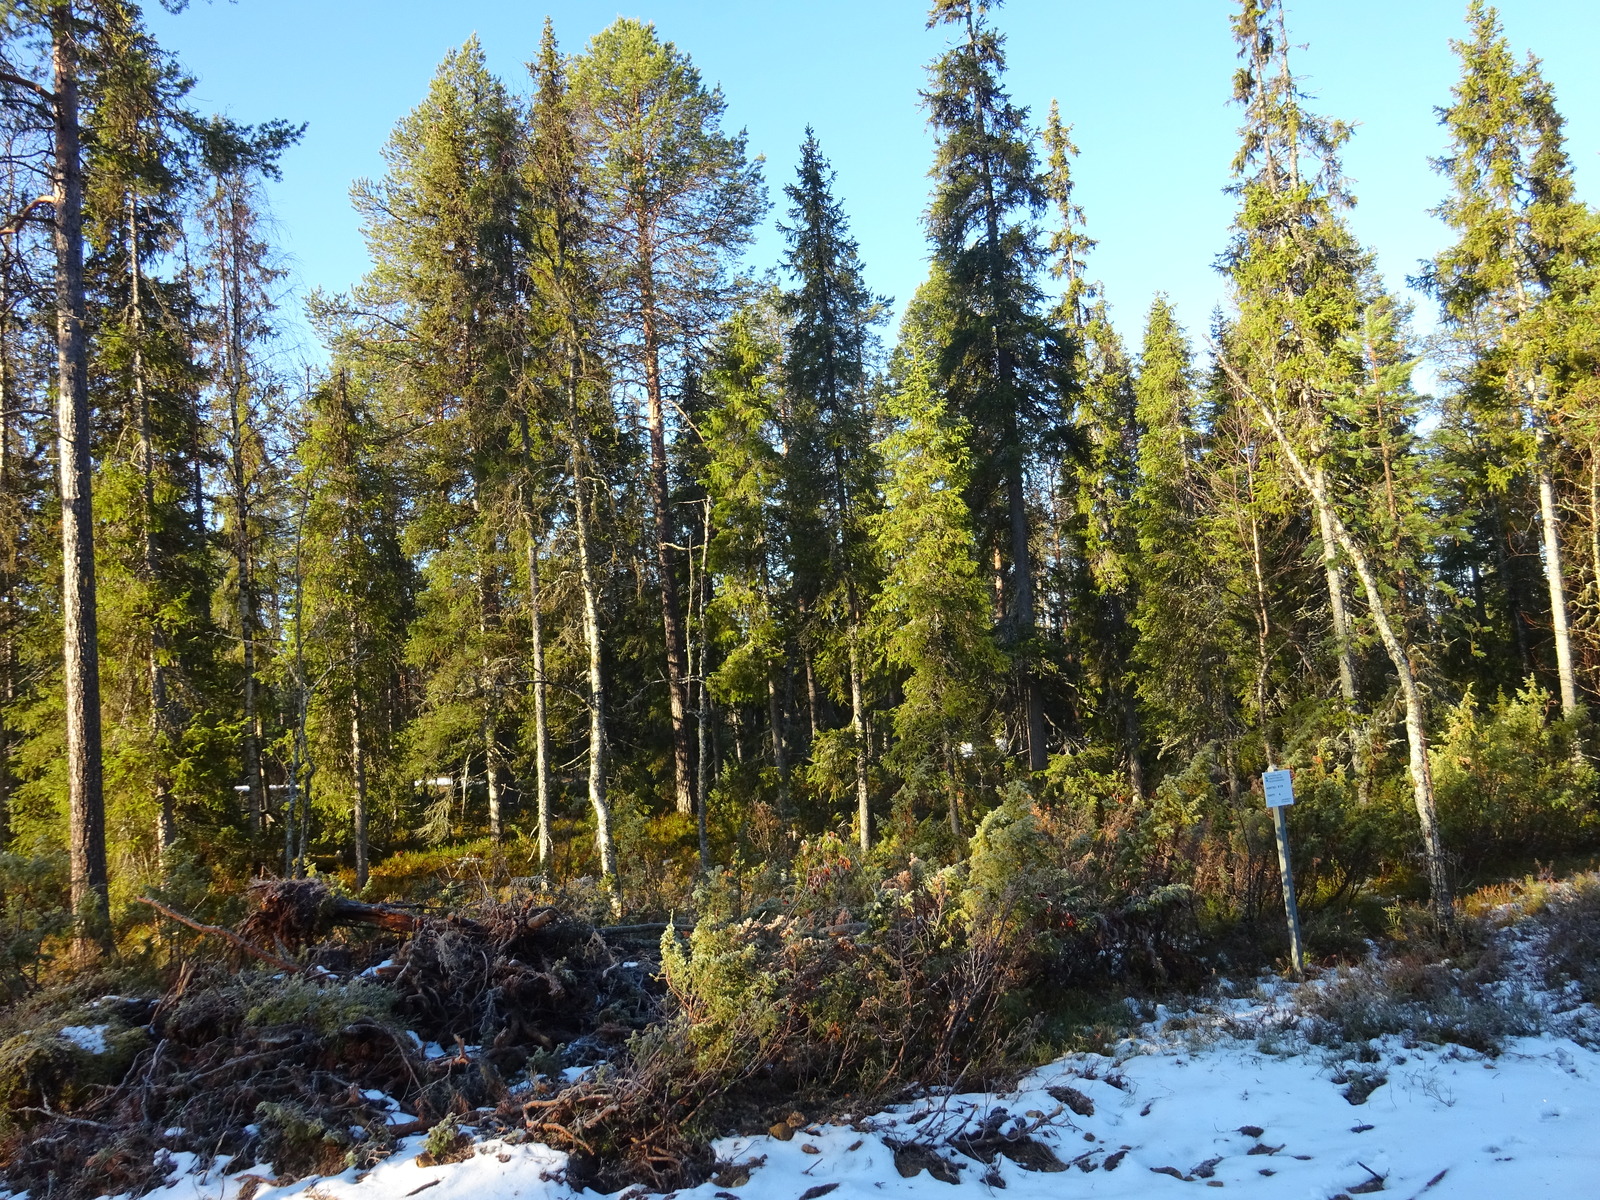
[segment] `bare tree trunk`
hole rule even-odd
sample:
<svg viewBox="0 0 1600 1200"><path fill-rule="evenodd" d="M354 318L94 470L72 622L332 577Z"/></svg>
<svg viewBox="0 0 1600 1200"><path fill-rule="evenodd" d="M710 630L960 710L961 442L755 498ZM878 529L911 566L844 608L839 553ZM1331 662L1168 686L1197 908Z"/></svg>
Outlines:
<svg viewBox="0 0 1600 1200"><path fill-rule="evenodd" d="M778 693L773 666L769 664L767 672L767 680L769 719L773 760L779 778L779 812L787 817L790 813L790 779L783 725L783 707Z"/></svg>
<svg viewBox="0 0 1600 1200"><path fill-rule="evenodd" d="M1337 555L1337 544L1328 513L1320 507L1317 512L1323 565L1328 589L1332 622L1338 660L1341 694L1347 705L1354 707L1356 700L1355 673L1350 623L1345 601L1344 582ZM1314 465L1313 473L1319 488L1326 491L1326 480L1323 466Z"/></svg>
<svg viewBox="0 0 1600 1200"><path fill-rule="evenodd" d="M51 13L54 84L54 225L60 487L63 564L62 599L67 768L69 799L71 900L81 948L111 949L103 784L93 520L91 430L87 383L82 212L83 188L80 143L77 55L71 3L60 3Z"/></svg>
<svg viewBox="0 0 1600 1200"><path fill-rule="evenodd" d="M490 843L497 848L501 845L503 832L501 791L500 786L500 752L494 715L492 713L484 717L483 732L485 751L485 771Z"/></svg>
<svg viewBox="0 0 1600 1200"><path fill-rule="evenodd" d="M352 775L355 791L353 810L353 837L357 891L364 889L368 882L369 872L367 789L364 749L361 724L361 707L359 689L353 689L351 713L351 755Z"/></svg>
<svg viewBox="0 0 1600 1200"><path fill-rule="evenodd" d="M542 621L542 594L538 559L539 553L532 514L525 514L527 525L527 567L534 682L536 791L539 863L541 872L549 872L553 861L553 846L551 830L549 751L544 648Z"/></svg>
<svg viewBox="0 0 1600 1200"><path fill-rule="evenodd" d="M864 709L864 689L857 638L857 628L853 623L849 635L849 667L851 698L851 727L854 746L858 835L863 852L869 851L871 844L868 763L869 751Z"/></svg>
<svg viewBox="0 0 1600 1200"><path fill-rule="evenodd" d="M703 504L704 516L698 589L693 598L697 608L696 627L699 645L695 668L698 689L697 730L697 783L695 801L700 871L706 874L711 868L708 823L708 809L712 764L711 732L712 710L709 688L709 640L706 618L710 581L707 570L709 545L711 533L711 504L708 497Z"/></svg>
<svg viewBox="0 0 1600 1200"><path fill-rule="evenodd" d="M1590 464L1589 501L1591 526L1590 531L1590 543L1591 561L1595 590L1596 604L1600 604L1600 446L1592 451Z"/></svg>
<svg viewBox="0 0 1600 1200"><path fill-rule="evenodd" d="M676 572L668 461L665 440L664 407L659 355L660 349L654 300L647 276L643 309L644 361L646 380L648 433L651 453L650 490L654 510L658 576L661 600L672 733L676 811L685 815L692 813L694 802L691 766L692 753L687 721L687 704L681 607ZM642 255L649 256L648 248L641 248Z"/></svg>
<svg viewBox="0 0 1600 1200"><path fill-rule="evenodd" d="M819 714L820 700L812 656L808 652L803 654L803 673L805 689L809 734L808 747L814 747L819 733Z"/></svg>
<svg viewBox="0 0 1600 1200"><path fill-rule="evenodd" d="M1410 654L1391 625L1381 589L1364 551L1344 525L1319 477L1307 469L1271 407L1249 388L1225 359L1223 365L1237 387L1253 400L1316 509L1319 520L1325 520L1361 581L1374 624L1399 678L1404 706L1414 803L1419 819L1430 886L1430 896L1437 918L1447 923L1454 919L1452 889L1448 877L1431 778L1425 710Z"/></svg>
<svg viewBox="0 0 1600 1200"><path fill-rule="evenodd" d="M1028 740L1029 770L1035 772L1043 771L1047 764L1047 749L1042 696L1031 662L1032 649L1028 645L1034 635L1035 619L1027 513L1021 468L1019 464L1007 479L1008 503L1010 522L1016 638L1024 647L1023 674Z"/></svg>
<svg viewBox="0 0 1600 1200"><path fill-rule="evenodd" d="M158 556L154 538L155 519L155 466L150 407L146 387L143 351L141 296L142 287L137 200L131 190L128 196L129 310L132 348L131 369L138 420L143 511L142 516L143 571L147 588L157 587ZM157 844L163 878L170 869L169 854L178 837L170 782L166 769L167 748L162 742L173 732L164 659L167 644L156 607L152 604L148 657L151 711L149 719L155 760L153 781L157 812Z"/></svg>
<svg viewBox="0 0 1600 1200"><path fill-rule="evenodd" d="M1520 602L1520 588L1513 577L1509 546L1509 535L1499 497L1494 495L1491 502L1491 512L1493 516L1497 569L1506 594L1507 607L1515 645L1524 678L1533 673L1533 662Z"/></svg>
<svg viewBox="0 0 1600 1200"><path fill-rule="evenodd" d="M1548 434L1541 425L1538 431L1538 447L1536 463L1541 519L1542 556L1549 596L1563 716L1571 717L1577 707L1576 679L1562 565L1562 560L1553 479L1549 464Z"/></svg>
<svg viewBox="0 0 1600 1200"><path fill-rule="evenodd" d="M14 592L18 571L17 548L19 533L16 522L18 515L13 499L14 482L11 473L11 459L13 454L12 415L12 380L10 368L10 311L9 264L0 260L0 554L4 555L0 563L0 848L9 845L12 789L11 758L12 733L5 720L16 697L15 599Z"/></svg>
<svg viewBox="0 0 1600 1200"><path fill-rule="evenodd" d="M261 762L261 738L255 636L257 622L255 613L247 441L249 426L246 405L243 354L243 278L241 234L229 205L228 227L221 232L226 245L225 368L229 397L229 472L233 503L236 613L240 629L243 677L243 754L252 837L262 834L269 802Z"/></svg>
<svg viewBox="0 0 1600 1200"><path fill-rule="evenodd" d="M606 784L606 712L600 620L599 590L594 568L591 513L586 494L586 483L579 437L577 349L575 343L569 359L567 385L570 429L570 458L574 503L574 522L584 607L583 620L588 659L589 761L588 784L589 800L596 819L596 838L602 877L611 892L613 911L621 913L622 903Z"/></svg>

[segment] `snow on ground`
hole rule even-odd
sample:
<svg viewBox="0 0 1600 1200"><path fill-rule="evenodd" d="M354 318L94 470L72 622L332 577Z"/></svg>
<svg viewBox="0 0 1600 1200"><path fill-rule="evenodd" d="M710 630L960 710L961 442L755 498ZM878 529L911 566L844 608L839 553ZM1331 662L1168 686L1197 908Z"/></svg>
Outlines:
<svg viewBox="0 0 1600 1200"><path fill-rule="evenodd" d="M90 1054L98 1055L106 1053L108 1048L105 1035L109 1028L108 1024L94 1026L65 1026L59 1032L59 1036L71 1042L80 1049Z"/></svg>
<svg viewBox="0 0 1600 1200"><path fill-rule="evenodd" d="M677 1193L678 1200L957 1200L950 1187L917 1163L956 1180L957 1193L1005 1194L1007 1200L1056 1200L1064 1196L1156 1198L1215 1187L1252 1196L1320 1200L1382 1191L1411 1199L1593 1196L1600 1159L1600 1053L1557 1035L1512 1039L1494 1058L1455 1046L1407 1045L1399 1036L1373 1040L1364 1070L1383 1079L1359 1105L1346 1098L1351 1068L1302 1043L1283 1054L1284 993L1270 988L1259 999L1223 1005L1231 1010L1162 1035L1153 1023L1111 1055L1072 1054L1028 1077L1015 1092L929 1096L851 1124L799 1126L786 1140L771 1136L726 1138L716 1143L717 1159L736 1166L717 1180ZM163 1200L406 1200L427 1191L429 1200L573 1200L562 1177L565 1155L534 1143L483 1142L464 1163L419 1168L423 1137L415 1136L372 1170L273 1187L263 1167L228 1175L223 1162L202 1173L189 1156L174 1156L174 1182L154 1195ZM986 1130L993 1140L1026 1133L1037 1146L1011 1144L1016 1157L1040 1166L1039 1144L1053 1152L1052 1171L1030 1170L1001 1153L989 1165L950 1146L964 1134L978 1151ZM1251 1025L1280 1034L1250 1037Z"/></svg>

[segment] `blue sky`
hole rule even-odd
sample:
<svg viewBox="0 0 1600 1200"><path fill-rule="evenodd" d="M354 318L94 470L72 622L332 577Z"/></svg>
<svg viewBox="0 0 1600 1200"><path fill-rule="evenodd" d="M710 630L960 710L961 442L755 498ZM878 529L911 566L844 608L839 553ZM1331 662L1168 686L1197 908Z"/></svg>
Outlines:
<svg viewBox="0 0 1600 1200"><path fill-rule="evenodd" d="M905 303L925 273L926 246L921 226L931 149L917 95L944 35L924 28L925 5L917 0L653 0L649 3L483 0L431 3L402 0L198 0L178 16L149 5L152 26L195 76L198 105L249 122L275 117L310 123L304 142L289 153L270 198L296 290L347 288L367 263L347 193L352 179L382 173L380 150L395 120L417 103L444 52L477 32L497 73L520 91L547 11L565 51L576 51L619 14L650 20L726 92L729 125L748 128L752 152L765 154L770 192L780 203L806 124L811 123L831 161L874 289ZM1225 242L1233 201L1223 193L1238 114L1226 103L1235 62L1227 25L1230 0L1012 0L994 15L1007 40L1012 95L1041 118L1055 96L1080 148L1077 191L1098 246L1090 261L1126 337L1137 339L1152 294L1167 291L1193 335L1201 335L1223 293L1212 263ZM1464 0L1289 0L1297 67L1319 110L1358 125L1345 158L1359 201L1351 220L1395 287L1445 241L1445 230L1426 211L1442 197L1442 181L1427 164L1445 146L1433 107L1446 102L1457 68L1447 43L1463 31ZM1593 203L1600 197L1600 13L1593 0L1505 0L1500 9L1514 48L1539 54L1565 116L1581 194ZM757 270L778 262L782 247L769 223L748 259ZM1422 326L1431 324L1431 305L1418 305Z"/></svg>

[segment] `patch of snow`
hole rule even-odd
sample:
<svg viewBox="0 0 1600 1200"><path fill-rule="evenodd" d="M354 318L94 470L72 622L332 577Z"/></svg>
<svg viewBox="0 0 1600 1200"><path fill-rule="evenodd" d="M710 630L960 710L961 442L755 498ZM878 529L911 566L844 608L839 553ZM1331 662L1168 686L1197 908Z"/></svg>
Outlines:
<svg viewBox="0 0 1600 1200"><path fill-rule="evenodd" d="M87 1053L97 1055L105 1054L108 1049L105 1035L110 1026L104 1024L93 1026L68 1026L61 1029L59 1035Z"/></svg>

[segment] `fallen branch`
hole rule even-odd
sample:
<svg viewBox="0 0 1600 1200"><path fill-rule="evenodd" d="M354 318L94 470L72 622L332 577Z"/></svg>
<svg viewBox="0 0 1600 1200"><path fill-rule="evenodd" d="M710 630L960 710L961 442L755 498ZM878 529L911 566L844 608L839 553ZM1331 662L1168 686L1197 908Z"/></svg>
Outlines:
<svg viewBox="0 0 1600 1200"><path fill-rule="evenodd" d="M256 946L232 931L222 927L204 924L189 917L152 898L136 897L135 902L147 905L163 915L195 931L224 939L246 953L290 973L302 972L302 967Z"/></svg>

